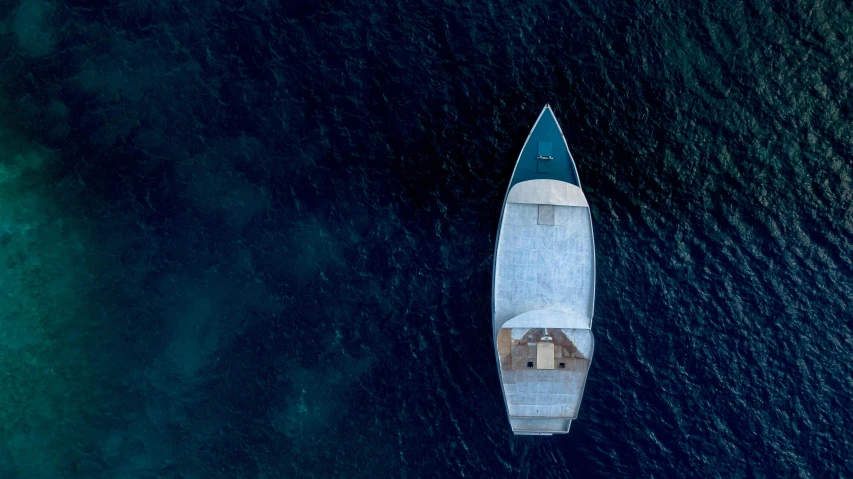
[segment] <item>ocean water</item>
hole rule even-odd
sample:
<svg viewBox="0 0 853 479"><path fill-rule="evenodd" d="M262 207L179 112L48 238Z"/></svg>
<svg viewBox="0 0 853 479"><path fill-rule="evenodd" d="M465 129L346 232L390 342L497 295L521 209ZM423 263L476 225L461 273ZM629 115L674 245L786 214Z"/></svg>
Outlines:
<svg viewBox="0 0 853 479"><path fill-rule="evenodd" d="M853 5L843 1L497 1L130 1L0 0L0 341L0 478L555 477L853 477L853 125ZM596 351L580 413L568 437L514 437L508 429L490 341L491 266L500 208L518 151L543 104L550 103L564 128L593 214L597 251Z"/></svg>

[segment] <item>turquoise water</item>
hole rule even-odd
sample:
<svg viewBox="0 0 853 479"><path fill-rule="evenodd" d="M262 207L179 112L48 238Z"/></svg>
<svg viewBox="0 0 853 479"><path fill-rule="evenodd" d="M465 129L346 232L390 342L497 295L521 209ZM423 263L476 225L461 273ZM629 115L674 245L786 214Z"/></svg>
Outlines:
<svg viewBox="0 0 853 479"><path fill-rule="evenodd" d="M396 2L92 3L13 0L0 4L0 252L6 264L0 275L0 476L12 478L259 477L844 477L853 475L851 312L853 301L853 107L853 7L843 1L779 5L757 2L532 2L474 3ZM542 105L550 103L562 125L593 213L597 251L596 352L580 413L570 435L547 439L510 435L490 344L490 283L495 230L513 163Z"/></svg>

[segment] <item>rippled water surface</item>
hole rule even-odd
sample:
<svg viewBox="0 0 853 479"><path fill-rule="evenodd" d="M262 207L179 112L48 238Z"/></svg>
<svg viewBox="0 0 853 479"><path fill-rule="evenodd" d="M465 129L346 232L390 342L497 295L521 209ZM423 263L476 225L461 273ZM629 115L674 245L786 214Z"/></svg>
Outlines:
<svg viewBox="0 0 853 479"><path fill-rule="evenodd" d="M490 2L107 2L0 0L0 256L0 476L9 478L458 477L853 477L853 332L851 326L853 295L853 6L844 1L788 2ZM506 419L492 352L490 306L492 254L501 205L518 151L543 104L550 102L563 126L593 213L597 252L596 351L579 416L568 437L512 437Z"/></svg>

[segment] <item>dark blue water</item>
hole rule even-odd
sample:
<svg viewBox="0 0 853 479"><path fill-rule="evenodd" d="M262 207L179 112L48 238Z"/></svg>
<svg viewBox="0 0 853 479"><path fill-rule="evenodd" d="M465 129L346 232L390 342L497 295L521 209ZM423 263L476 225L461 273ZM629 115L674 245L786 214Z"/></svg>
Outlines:
<svg viewBox="0 0 853 479"><path fill-rule="evenodd" d="M0 0L0 255L0 476L5 478L546 477L853 477L853 281L853 6L846 2L491 2L111 2ZM568 437L512 437L505 416L491 342L490 293L494 234L513 163L543 104L552 104L569 141L593 214L597 251L596 351L580 413Z"/></svg>

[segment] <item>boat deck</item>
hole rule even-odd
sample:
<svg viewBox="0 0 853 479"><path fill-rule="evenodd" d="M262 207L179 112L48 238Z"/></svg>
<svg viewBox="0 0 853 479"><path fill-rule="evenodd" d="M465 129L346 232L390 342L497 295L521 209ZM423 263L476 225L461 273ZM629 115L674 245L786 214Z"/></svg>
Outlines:
<svg viewBox="0 0 853 479"><path fill-rule="evenodd" d="M498 336L498 348L502 371L534 369L540 369L539 359L537 355L537 345L546 332L543 328L534 328L526 331L520 339L513 340L512 335L523 330L519 329L502 329ZM583 372L587 370L589 361L562 330L547 329L547 333L549 337L553 338L550 343L554 344L554 369Z"/></svg>
<svg viewBox="0 0 853 479"><path fill-rule="evenodd" d="M539 205L507 202L499 239L495 276L495 313L494 324L496 330L509 320L525 312L541 309L547 309L562 312L569 321L565 326L590 328L594 290L594 264L593 241L588 208L572 206L550 206L546 222L541 219Z"/></svg>
<svg viewBox="0 0 853 479"><path fill-rule="evenodd" d="M502 329L498 336L498 347L503 385L510 417L545 417L576 418L580 404L592 353L592 338L589 330L571 330L535 328L523 329ZM542 350L548 351L552 357L543 357Z"/></svg>

